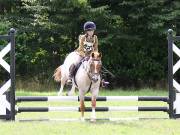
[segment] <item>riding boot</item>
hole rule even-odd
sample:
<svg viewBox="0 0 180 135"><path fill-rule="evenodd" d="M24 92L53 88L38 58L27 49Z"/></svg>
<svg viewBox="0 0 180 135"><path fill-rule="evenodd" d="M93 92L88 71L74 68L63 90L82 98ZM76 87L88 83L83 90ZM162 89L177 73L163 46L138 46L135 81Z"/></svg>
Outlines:
<svg viewBox="0 0 180 135"><path fill-rule="evenodd" d="M109 86L109 82L108 82L103 79L101 81L101 86L103 87L107 87L108 84Z"/></svg>
<svg viewBox="0 0 180 135"><path fill-rule="evenodd" d="M67 83L72 83L72 79L74 75L74 71L76 66L73 64L72 64L69 69L69 77L67 81Z"/></svg>

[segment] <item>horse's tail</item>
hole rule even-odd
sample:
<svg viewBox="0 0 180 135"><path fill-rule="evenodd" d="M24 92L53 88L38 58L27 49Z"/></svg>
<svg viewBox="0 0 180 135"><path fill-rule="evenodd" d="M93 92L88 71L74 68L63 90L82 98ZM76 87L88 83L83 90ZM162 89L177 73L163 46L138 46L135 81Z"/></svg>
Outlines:
<svg viewBox="0 0 180 135"><path fill-rule="evenodd" d="M62 81L61 80L61 66L59 66L55 71L53 76L55 81L58 82Z"/></svg>

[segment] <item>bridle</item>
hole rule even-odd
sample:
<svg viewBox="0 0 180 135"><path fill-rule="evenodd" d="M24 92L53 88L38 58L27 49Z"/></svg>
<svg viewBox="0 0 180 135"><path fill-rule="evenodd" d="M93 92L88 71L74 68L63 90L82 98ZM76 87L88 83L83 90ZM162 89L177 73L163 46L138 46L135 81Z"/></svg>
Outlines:
<svg viewBox="0 0 180 135"><path fill-rule="evenodd" d="M88 76L91 81L92 82L96 83L98 81L98 77L99 77L102 64L101 59L98 59L92 58L88 61L86 62L89 62L88 65L89 63L88 68L84 66L83 66L85 70L86 71ZM95 73L91 67L92 66L90 66L92 62L98 62L98 64L100 67L98 68L100 68L98 72Z"/></svg>

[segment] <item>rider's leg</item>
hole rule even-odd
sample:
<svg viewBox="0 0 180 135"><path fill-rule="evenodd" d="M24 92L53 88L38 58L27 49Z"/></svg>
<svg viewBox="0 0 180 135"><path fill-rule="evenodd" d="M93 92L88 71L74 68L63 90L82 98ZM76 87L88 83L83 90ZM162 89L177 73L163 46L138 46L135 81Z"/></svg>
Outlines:
<svg viewBox="0 0 180 135"><path fill-rule="evenodd" d="M102 77L103 75L101 71L101 81L100 86L103 87L107 87L108 84L109 86L109 82L108 81L104 81L106 80Z"/></svg>
<svg viewBox="0 0 180 135"><path fill-rule="evenodd" d="M80 64L83 59L83 57L79 55L78 59L76 59L76 62L71 65L69 69L69 77L67 81L67 83L72 83L72 79L74 75L75 70L77 70L77 68Z"/></svg>
<svg viewBox="0 0 180 135"><path fill-rule="evenodd" d="M72 64L69 69L69 79L68 77L67 83L71 83L72 81L73 76L76 65L74 64Z"/></svg>

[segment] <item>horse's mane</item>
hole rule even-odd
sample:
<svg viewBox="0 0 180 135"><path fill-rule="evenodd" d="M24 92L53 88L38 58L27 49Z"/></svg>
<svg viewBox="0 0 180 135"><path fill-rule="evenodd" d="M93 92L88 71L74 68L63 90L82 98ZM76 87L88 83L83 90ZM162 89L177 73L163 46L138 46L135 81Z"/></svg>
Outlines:
<svg viewBox="0 0 180 135"><path fill-rule="evenodd" d="M102 58L102 53L100 52L95 51L91 53L90 56L91 58L100 59Z"/></svg>

